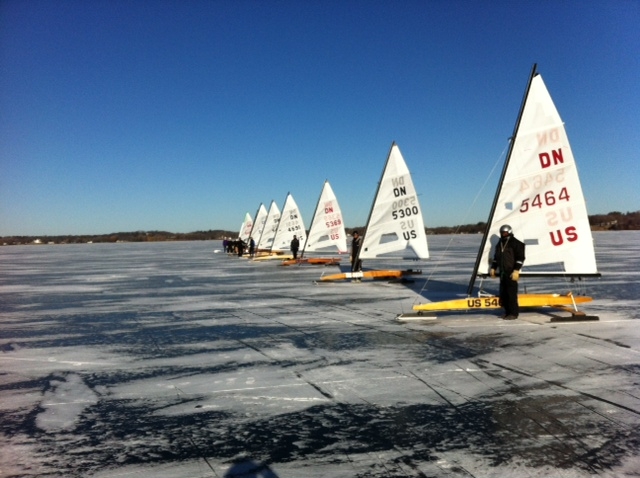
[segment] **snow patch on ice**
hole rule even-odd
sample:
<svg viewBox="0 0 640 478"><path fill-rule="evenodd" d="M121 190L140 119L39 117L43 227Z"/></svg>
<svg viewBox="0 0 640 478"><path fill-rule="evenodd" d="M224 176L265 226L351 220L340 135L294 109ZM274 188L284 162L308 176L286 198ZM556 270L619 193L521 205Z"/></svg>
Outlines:
<svg viewBox="0 0 640 478"><path fill-rule="evenodd" d="M98 396L87 386L79 375L75 374L70 374L60 380L53 380L50 382L51 390L45 392L44 397L39 406L44 410L36 417L36 424L39 428L48 432L55 432L61 430L72 430L77 422L79 417L86 407L94 405L98 402Z"/></svg>

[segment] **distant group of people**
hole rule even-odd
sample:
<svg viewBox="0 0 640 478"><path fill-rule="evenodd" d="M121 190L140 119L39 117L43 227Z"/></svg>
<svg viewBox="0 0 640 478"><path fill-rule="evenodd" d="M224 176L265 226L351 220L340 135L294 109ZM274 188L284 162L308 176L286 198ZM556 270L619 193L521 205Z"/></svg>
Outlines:
<svg viewBox="0 0 640 478"><path fill-rule="evenodd" d="M226 253L241 256L243 256L248 247L248 254L250 257L254 257L256 252L256 244L252 236L246 242L240 238L235 239L223 238L223 249ZM297 254L299 250L300 244L299 240L295 234L290 244L290 249L294 259L297 259Z"/></svg>
<svg viewBox="0 0 640 478"><path fill-rule="evenodd" d="M255 254L255 242L253 238L249 237L247 243L240 238L234 240L225 238L223 241L223 248L226 253L233 254L237 254L238 256L242 256L247 248L248 246L248 253L252 258Z"/></svg>

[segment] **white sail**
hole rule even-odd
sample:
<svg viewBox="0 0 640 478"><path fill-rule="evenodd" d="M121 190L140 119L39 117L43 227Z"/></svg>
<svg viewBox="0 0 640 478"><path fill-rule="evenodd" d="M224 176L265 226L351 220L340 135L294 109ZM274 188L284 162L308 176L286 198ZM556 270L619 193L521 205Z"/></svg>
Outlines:
<svg viewBox="0 0 640 478"><path fill-rule="evenodd" d="M260 236L259 241L257 241L257 250L264 250L271 249L280 218L280 211L275 201L272 201L265 222L264 227Z"/></svg>
<svg viewBox="0 0 640 478"><path fill-rule="evenodd" d="M263 203L261 203L259 207L254 220L252 229L250 235L254 240L256 244L257 244L264 229L267 219L268 213Z"/></svg>
<svg viewBox="0 0 640 478"><path fill-rule="evenodd" d="M325 181L312 221L306 243L304 247L304 251L309 252L328 252L335 248L341 253L347 253L347 248L346 235L341 210L337 199L328 181Z"/></svg>
<svg viewBox="0 0 640 478"><path fill-rule="evenodd" d="M597 274L593 242L586 206L576 166L563 123L539 73L532 78L529 90L523 106L520 122L499 192L481 259L479 273L488 273L494 248L499 238L499 228L506 223L512 227L515 237L526 243L526 259L522 271L544 275L564 274Z"/></svg>
<svg viewBox="0 0 640 478"><path fill-rule="evenodd" d="M289 192L284 204L280 220L273 242L272 251L286 251L290 250L290 244L295 234L298 239L300 244L304 244L306 232L302 216L296 203L291 194Z"/></svg>
<svg viewBox="0 0 640 478"><path fill-rule="evenodd" d="M425 229L421 210L417 194L409 171L397 144L393 143L387 160L372 208L359 257L363 259L377 258L383 255L400 251L413 252L413 257L421 259L428 259L429 255Z"/></svg>
<svg viewBox="0 0 640 478"><path fill-rule="evenodd" d="M253 220L247 211L244 221L241 226L238 237L246 243L250 235L253 227Z"/></svg>

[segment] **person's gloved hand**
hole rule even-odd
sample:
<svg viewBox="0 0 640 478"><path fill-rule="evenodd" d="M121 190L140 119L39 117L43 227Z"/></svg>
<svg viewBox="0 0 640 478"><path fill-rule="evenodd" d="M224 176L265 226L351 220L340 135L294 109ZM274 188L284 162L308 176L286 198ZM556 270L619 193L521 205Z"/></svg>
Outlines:
<svg viewBox="0 0 640 478"><path fill-rule="evenodd" d="M491 278L495 278L496 276L496 270L492 268L490 271L490 276Z"/></svg>
<svg viewBox="0 0 640 478"><path fill-rule="evenodd" d="M514 270L511 275L511 279L514 281L518 281L520 273L520 271L518 270Z"/></svg>

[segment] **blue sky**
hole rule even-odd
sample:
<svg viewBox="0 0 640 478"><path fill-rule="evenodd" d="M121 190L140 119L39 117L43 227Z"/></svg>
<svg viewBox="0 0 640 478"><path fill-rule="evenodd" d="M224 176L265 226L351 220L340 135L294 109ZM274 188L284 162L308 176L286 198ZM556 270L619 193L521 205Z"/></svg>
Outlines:
<svg viewBox="0 0 640 478"><path fill-rule="evenodd" d="M396 140L414 177L427 227L486 221L508 139L513 129L531 67L536 62L566 126L578 167L590 214L640 210L640 34L640 4L637 0L493 1L333 1L65 0L0 0L0 235L97 234L141 230L184 232L213 229L238 230L246 212L253 215L262 201L267 207L273 198L281 208L288 191L293 195L308 226L325 178L329 180L340 202L347 227L364 226L391 142Z"/></svg>

